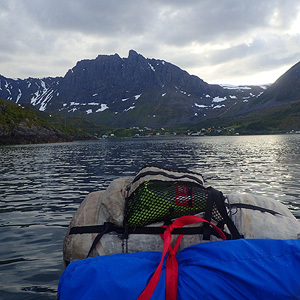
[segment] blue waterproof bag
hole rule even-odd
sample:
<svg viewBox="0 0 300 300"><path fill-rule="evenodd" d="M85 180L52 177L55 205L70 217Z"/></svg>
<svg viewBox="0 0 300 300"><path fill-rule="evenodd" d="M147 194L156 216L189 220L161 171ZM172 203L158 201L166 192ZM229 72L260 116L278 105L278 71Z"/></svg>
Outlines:
<svg viewBox="0 0 300 300"><path fill-rule="evenodd" d="M257 239L249 240L239 239L237 240L203 243L186 248L177 254L179 268L178 287L177 299L220 299L224 300L243 299L266 299L279 300L300 299L300 240L287 240ZM119 254L108 256L103 256L71 262L61 277L58 288L58 300L111 299L134 300L141 294L161 260L161 252L141 252L129 254ZM163 268L160 279L151 299L165 299L165 268Z"/></svg>

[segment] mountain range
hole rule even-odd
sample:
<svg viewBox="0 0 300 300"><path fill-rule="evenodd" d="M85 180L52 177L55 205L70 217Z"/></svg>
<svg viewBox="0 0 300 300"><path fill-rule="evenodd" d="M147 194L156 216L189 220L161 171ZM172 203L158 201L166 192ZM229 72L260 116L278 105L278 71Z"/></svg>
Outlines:
<svg viewBox="0 0 300 300"><path fill-rule="evenodd" d="M267 114L274 113L298 102L300 98L300 62L284 74L273 84L269 86L237 86L208 84L199 77L192 75L172 64L163 60L146 58L131 49L127 58L121 58L118 54L110 55L100 55L94 59L80 61L62 77L11 79L0 75L0 98L13 101L21 105L29 103L41 111L60 114L66 118L71 117L86 118L95 123L116 128L126 128L134 126L155 128L166 127L195 126L205 124L225 122L232 124L251 115L257 116L259 112L263 111Z"/></svg>

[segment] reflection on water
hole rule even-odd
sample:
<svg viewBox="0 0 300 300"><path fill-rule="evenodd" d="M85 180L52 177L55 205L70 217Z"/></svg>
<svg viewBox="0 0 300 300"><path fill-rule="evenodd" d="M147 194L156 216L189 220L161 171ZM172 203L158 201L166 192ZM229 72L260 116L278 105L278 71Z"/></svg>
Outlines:
<svg viewBox="0 0 300 300"><path fill-rule="evenodd" d="M175 168L182 167L201 172L204 176L206 183L220 190L225 194L232 192L247 192L270 196L287 204L294 214L300 219L300 135L280 136L251 136L148 139L104 140L70 143L0 147L0 156L0 293L6 299L54 299L59 278L63 270L62 257L62 243L66 228L79 204L89 192L106 188L113 179L120 176L134 175L145 163L153 163Z"/></svg>

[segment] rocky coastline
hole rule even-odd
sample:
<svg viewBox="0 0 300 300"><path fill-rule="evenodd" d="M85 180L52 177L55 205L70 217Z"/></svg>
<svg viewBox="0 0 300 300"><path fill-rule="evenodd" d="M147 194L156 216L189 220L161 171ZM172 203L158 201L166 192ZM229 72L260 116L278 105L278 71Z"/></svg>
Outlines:
<svg viewBox="0 0 300 300"><path fill-rule="evenodd" d="M71 142L77 140L83 140L92 139L91 136L75 134L65 134L58 130L54 128L43 126L35 126L27 127L22 124L20 124L11 129L8 129L0 125L0 145L5 145L28 144L48 143L67 142Z"/></svg>

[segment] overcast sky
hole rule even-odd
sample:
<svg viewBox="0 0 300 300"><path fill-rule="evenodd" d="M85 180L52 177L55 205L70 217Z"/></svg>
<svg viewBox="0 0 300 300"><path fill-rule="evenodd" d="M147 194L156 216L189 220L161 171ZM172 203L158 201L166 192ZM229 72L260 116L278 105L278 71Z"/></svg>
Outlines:
<svg viewBox="0 0 300 300"><path fill-rule="evenodd" d="M106 0L0 0L0 74L6 77L15 78L62 76L80 60L96 58L100 54L112 54L117 53L122 57L127 57L130 49L134 49L145 57L165 60L174 64L209 83L249 84L272 83L287 70L300 60L300 0Z"/></svg>

